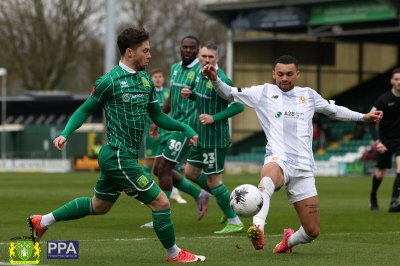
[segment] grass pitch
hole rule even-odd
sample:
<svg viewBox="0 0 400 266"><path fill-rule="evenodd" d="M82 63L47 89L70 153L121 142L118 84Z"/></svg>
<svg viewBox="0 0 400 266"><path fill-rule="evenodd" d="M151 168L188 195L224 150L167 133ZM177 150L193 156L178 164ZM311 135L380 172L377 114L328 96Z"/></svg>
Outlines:
<svg viewBox="0 0 400 266"><path fill-rule="evenodd" d="M361 177L317 177L317 187L320 199L321 219L321 236L311 244L295 246L293 254L273 254L272 249L281 239L283 228L290 227L296 230L299 226L296 214L291 204L287 202L284 188L273 195L266 230L266 245L264 251L255 251L244 233L225 235L212 234L224 226L218 223L221 213L216 204L215 199L211 198L208 212L201 223L196 220L196 203L187 195L183 195L189 204L182 205L172 202L173 220L175 225L177 244L181 247L206 256L206 265L362 265L399 265L400 235L400 213L387 213L393 177L386 177L379 191L380 212L369 212L368 205L371 178L366 176ZM46 233L41 243L41 265L165 265L165 254L152 229L139 229L140 224L150 221L151 213L149 208L122 194L111 211L103 216L90 216L79 220L55 223ZM1 215L0 238L0 265L8 265L8 246L11 237L29 235L26 219L30 214L46 214L78 196L92 196L92 189L98 176L96 172L88 173L78 172L65 174L54 174L10 173L0 174L0 207ZM79 260L47 260L46 240L79 240ZM224 180L230 190L241 184L247 183L258 184L258 175L244 175L242 176L225 176ZM251 218L241 219L247 227L251 225Z"/></svg>

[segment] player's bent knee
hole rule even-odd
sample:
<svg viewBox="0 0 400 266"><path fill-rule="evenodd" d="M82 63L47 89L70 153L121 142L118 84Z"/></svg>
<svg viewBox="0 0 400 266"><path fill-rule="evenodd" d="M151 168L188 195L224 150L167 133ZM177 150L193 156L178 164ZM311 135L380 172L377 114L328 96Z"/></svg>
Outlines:
<svg viewBox="0 0 400 266"><path fill-rule="evenodd" d="M170 204L169 201L164 192L161 192L153 201L148 204L148 205L151 209L155 211L168 209L170 208Z"/></svg>
<svg viewBox="0 0 400 266"><path fill-rule="evenodd" d="M111 206L99 205L101 206L93 206L93 212L97 215L103 215L107 213L108 213L111 208L112 204Z"/></svg>
<svg viewBox="0 0 400 266"><path fill-rule="evenodd" d="M103 215L107 213L112 207L114 203L98 199L99 198L94 197L92 200L92 206L94 214L99 215Z"/></svg>
<svg viewBox="0 0 400 266"><path fill-rule="evenodd" d="M185 171L185 177L193 181L199 176L197 174L197 176L191 171Z"/></svg>

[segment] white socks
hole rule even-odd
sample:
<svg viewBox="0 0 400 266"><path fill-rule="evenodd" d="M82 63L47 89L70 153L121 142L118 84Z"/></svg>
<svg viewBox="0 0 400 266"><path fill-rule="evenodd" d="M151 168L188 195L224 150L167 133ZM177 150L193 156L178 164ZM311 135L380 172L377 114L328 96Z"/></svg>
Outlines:
<svg viewBox="0 0 400 266"><path fill-rule="evenodd" d="M233 218L227 218L228 222L228 223L237 225L241 225L242 223L239 217L237 216Z"/></svg>
<svg viewBox="0 0 400 266"><path fill-rule="evenodd" d="M178 254L181 250L176 244L170 248L166 249L167 253L170 258L174 258L178 256Z"/></svg>
<svg viewBox="0 0 400 266"><path fill-rule="evenodd" d="M43 215L41 220L40 225L42 227L47 228L51 225L56 222L56 221L52 213L48 213L50 214Z"/></svg>
<svg viewBox="0 0 400 266"><path fill-rule="evenodd" d="M303 244L312 242L315 238L308 236L305 231L303 227L302 226L289 238L288 242L288 246L291 247L292 247L298 244Z"/></svg>
<svg viewBox="0 0 400 266"><path fill-rule="evenodd" d="M264 176L261 180L258 187L260 190L262 194L263 198L263 206L259 212L253 218L253 224L260 228L260 229L264 231L264 228L267 215L268 215L270 203L270 199L275 190L275 186L270 177Z"/></svg>

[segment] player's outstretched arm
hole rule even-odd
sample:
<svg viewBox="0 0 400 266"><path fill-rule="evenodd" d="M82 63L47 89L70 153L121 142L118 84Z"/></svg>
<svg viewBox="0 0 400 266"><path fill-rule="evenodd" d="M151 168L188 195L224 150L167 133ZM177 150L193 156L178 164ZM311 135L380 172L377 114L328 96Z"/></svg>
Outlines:
<svg viewBox="0 0 400 266"><path fill-rule="evenodd" d="M160 127L167 130L174 131L181 131L185 132L186 137L190 138L189 142L191 145L195 145L197 141L198 137L196 132L189 126L185 124L173 119L169 116L161 111L161 109L157 101L156 103L149 103L147 109L150 117L155 124Z"/></svg>
<svg viewBox="0 0 400 266"><path fill-rule="evenodd" d="M73 114L69 120L65 128L61 133L60 136L55 139L54 139L53 143L55 147L59 150L62 150L65 144L68 137L86 121L87 117L93 113L100 105L99 103L95 101L92 97L89 97Z"/></svg>
<svg viewBox="0 0 400 266"><path fill-rule="evenodd" d="M380 121L383 117L383 112L381 111L371 111L363 116L363 120L370 123L379 123Z"/></svg>
<svg viewBox="0 0 400 266"><path fill-rule="evenodd" d="M327 106L326 105L326 110L329 117L335 119L343 121L363 121L373 123L379 123L383 116L383 112L381 111L373 111L366 114L361 113L353 111L345 107L337 105L331 104Z"/></svg>

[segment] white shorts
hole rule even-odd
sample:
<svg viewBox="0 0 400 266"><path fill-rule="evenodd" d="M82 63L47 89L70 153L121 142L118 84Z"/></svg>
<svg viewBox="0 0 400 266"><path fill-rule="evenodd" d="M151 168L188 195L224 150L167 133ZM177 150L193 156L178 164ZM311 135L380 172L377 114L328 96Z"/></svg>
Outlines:
<svg viewBox="0 0 400 266"><path fill-rule="evenodd" d="M277 163L283 170L287 194L288 202L294 203L318 195L315 183L314 173L311 171L302 170L293 168L292 165L276 156L267 156L264 161L264 165L271 162Z"/></svg>

